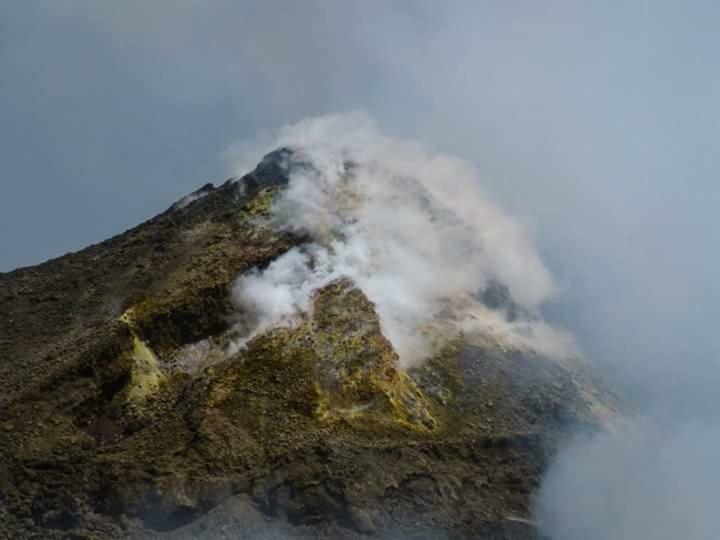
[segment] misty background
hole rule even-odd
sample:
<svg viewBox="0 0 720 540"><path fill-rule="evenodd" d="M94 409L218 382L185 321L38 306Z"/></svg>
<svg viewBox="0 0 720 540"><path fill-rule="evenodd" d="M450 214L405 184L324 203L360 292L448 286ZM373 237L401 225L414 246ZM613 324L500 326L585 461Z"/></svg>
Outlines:
<svg viewBox="0 0 720 540"><path fill-rule="evenodd" d="M582 505L601 517L644 500L648 512L627 512L632 516L673 516L679 522L718 520L691 499L682 509L654 496L660 484L683 492L679 497L708 497L718 474L703 474L720 448L716 390L720 384L719 315L720 235L718 166L720 11L715 2L581 2L229 1L128 1L124 2L3 0L0 13L0 272L37 263L114 235L162 211L174 201L208 181L220 182L233 173L232 157L238 145L305 117L361 109L376 119L386 133L418 140L472 162L480 173L484 189L533 232L537 246L563 293L546 308L548 318L571 329L591 358L628 391L650 428L622 444L600 440L568 449L568 457L552 471L545 490L554 523L583 519ZM634 521L611 533L603 520L574 530L590 538L640 538L650 534ZM636 471L637 495L629 496L627 470ZM579 470L598 472L575 485ZM645 456L644 467L631 467L636 455ZM693 481L676 482L669 472Z"/></svg>

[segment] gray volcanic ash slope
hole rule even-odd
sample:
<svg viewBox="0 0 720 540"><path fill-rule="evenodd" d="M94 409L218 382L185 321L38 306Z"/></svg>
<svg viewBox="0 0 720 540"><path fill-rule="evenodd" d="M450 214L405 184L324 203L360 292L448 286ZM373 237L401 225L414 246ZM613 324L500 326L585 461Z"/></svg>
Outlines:
<svg viewBox="0 0 720 540"><path fill-rule="evenodd" d="M537 309L555 287L521 229L477 192L472 173L464 164L382 136L365 118L351 116L298 125L282 134L277 146L251 173L217 187L207 185L144 224L104 242L31 268L0 274L0 371L3 383L0 411L0 535L19 538L426 537L536 538L528 511L546 462L569 428L603 429L618 409L615 398L597 381L564 332L541 321Z"/></svg>

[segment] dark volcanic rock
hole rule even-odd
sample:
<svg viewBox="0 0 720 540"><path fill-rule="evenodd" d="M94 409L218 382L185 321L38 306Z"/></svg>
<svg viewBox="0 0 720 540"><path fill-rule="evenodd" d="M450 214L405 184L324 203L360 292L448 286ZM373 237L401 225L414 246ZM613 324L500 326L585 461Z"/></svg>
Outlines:
<svg viewBox="0 0 720 540"><path fill-rule="evenodd" d="M350 281L335 281L316 294L314 315L292 329L277 329L257 337L236 355L224 355L236 314L228 289L237 274L266 264L303 240L274 230L268 214L274 196L288 181L288 169L302 165L287 148L269 154L251 174L216 188L209 184L155 218L112 239L40 265L0 275L0 537L25 538L287 538L359 538L371 536L426 538L533 538L536 533L527 519L529 502L548 456L570 424L599 425L612 404L583 365L561 364L533 354L510 351L489 341L455 342L422 367L407 373L396 368L397 356L382 332L372 303ZM509 301L500 290L486 293L485 301L506 309Z"/></svg>

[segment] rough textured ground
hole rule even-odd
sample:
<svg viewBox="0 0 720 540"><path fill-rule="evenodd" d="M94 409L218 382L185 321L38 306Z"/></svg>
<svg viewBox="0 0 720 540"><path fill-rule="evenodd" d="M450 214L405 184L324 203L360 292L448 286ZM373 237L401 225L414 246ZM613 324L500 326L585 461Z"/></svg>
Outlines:
<svg viewBox="0 0 720 540"><path fill-rule="evenodd" d="M530 500L547 459L569 426L600 426L615 405L582 364L562 364L531 353L515 351L487 338L454 342L423 367L409 372L397 370L394 350L382 334L372 303L349 281L335 281L316 294L314 314L296 328L274 330L251 341L248 347L231 356L224 354L237 313L230 300L229 287L239 272L265 265L303 239L276 233L267 218L273 195L288 181L277 160L283 153L268 156L252 174L216 188L210 185L137 228L77 253L0 276L0 538L364 538L533 538L537 535L529 520ZM489 290L487 304L507 301Z"/></svg>

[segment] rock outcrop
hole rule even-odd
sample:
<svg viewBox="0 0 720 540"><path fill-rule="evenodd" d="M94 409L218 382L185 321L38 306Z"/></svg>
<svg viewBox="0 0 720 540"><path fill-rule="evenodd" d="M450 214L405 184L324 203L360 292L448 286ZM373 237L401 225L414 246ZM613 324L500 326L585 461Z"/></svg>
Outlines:
<svg viewBox="0 0 720 540"><path fill-rule="evenodd" d="M206 186L153 219L117 237L34 267L0 275L0 536L18 538L281 538L442 537L533 538L536 534L529 517L530 500L547 460L569 426L601 427L615 403L583 363L561 363L528 351L513 350L487 339L455 339L419 368L399 370L396 354L383 333L372 302L349 280L335 280L315 293L312 312L295 325L263 332L238 351L232 350L234 324L241 318L228 293L235 276L253 268L261 268L304 239L275 229L270 219L271 200L287 183L288 149L269 154L253 173L218 187ZM496 286L482 297L486 304L519 316L506 291Z"/></svg>

